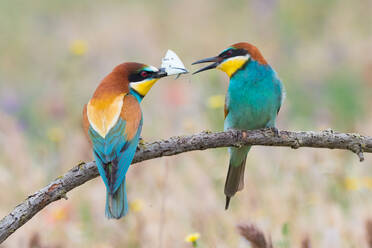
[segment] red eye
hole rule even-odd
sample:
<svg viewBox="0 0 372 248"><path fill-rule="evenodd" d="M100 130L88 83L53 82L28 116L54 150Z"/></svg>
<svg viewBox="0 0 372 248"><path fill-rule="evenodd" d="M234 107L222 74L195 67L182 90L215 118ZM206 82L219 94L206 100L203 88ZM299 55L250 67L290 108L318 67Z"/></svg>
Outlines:
<svg viewBox="0 0 372 248"><path fill-rule="evenodd" d="M148 75L149 74L145 71L143 71L140 73L141 77L147 77Z"/></svg>
<svg viewBox="0 0 372 248"><path fill-rule="evenodd" d="M231 51L233 50L228 50L226 53L227 56L231 56L233 52Z"/></svg>

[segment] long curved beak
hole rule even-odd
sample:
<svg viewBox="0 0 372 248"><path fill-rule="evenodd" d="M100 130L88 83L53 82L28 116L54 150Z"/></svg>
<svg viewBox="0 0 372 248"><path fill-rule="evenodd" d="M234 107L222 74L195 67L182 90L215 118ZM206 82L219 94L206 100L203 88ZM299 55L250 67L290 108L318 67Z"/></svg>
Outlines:
<svg viewBox="0 0 372 248"><path fill-rule="evenodd" d="M168 76L168 74L165 70L164 68L160 68L156 73L157 74L154 74L153 78L160 78Z"/></svg>
<svg viewBox="0 0 372 248"><path fill-rule="evenodd" d="M206 58L195 62L191 64L193 65L197 64L211 62L215 62L207 66L200 69L193 73L194 74L204 71L216 68L220 63L221 62L221 58L217 56L214 57Z"/></svg>
<svg viewBox="0 0 372 248"><path fill-rule="evenodd" d="M163 68L159 68L159 70L154 76L154 78L160 78L173 75L177 75L176 78L176 79L182 74L187 74L188 72L188 70L184 68L179 68L175 67L171 68L167 68L161 67Z"/></svg>

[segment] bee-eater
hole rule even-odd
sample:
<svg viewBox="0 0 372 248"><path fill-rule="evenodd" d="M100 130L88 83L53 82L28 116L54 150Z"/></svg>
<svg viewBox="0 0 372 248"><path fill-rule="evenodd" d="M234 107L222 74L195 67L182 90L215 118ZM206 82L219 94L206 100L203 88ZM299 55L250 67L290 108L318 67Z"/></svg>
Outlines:
<svg viewBox="0 0 372 248"><path fill-rule="evenodd" d="M126 215L128 211L128 203L126 195L126 173L133 159L139 140L143 121L140 103L144 97L159 78L167 76L167 73L152 66L132 62L121 64L115 67L112 72L105 77L101 82L87 105L84 106L83 117L83 127L92 144L94 157L100 174L106 187L106 206L105 213L107 218L114 218L118 219Z"/></svg>
<svg viewBox="0 0 372 248"><path fill-rule="evenodd" d="M225 112L224 130L232 129L247 130L266 128L272 128L278 135L278 131L275 127L276 118L284 98L284 90L281 82L276 73L264 58L256 47L248 43L242 42L233 45L224 50L217 56L200 60L193 63L194 64L209 62L213 63L195 72L196 73L211 69L216 68L226 73L229 77L230 81L225 101L224 114ZM229 207L230 198L238 191L242 190L244 186L244 173L247 155L251 147L249 146L244 146L240 148L231 147L229 150L230 156L229 167L225 184L224 192L226 196L226 201L225 210Z"/></svg>

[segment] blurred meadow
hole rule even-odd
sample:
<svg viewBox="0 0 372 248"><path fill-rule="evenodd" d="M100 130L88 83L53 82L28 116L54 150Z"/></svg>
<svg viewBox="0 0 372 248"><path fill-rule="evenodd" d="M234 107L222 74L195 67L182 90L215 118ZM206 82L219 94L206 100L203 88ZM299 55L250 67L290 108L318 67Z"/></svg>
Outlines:
<svg viewBox="0 0 372 248"><path fill-rule="evenodd" d="M81 161L92 161L92 154L81 127L82 107L89 99L102 78L118 64L129 60L158 66L167 49L173 49L189 69L196 70L189 65L195 60L215 55L233 43L246 41L256 45L279 75L287 89L287 96L279 114L278 128L289 130L324 130L330 128L343 132L355 132L372 136L372 0L308 1L280 0L218 1L214 0L152 1L93 1L1 0L0 8L0 217L4 216L25 198ZM132 206L128 216L118 221L107 221L104 216L105 190L102 181L97 178L70 192L67 199L51 204L6 240L0 247L36 247L40 248L73 247L191 247L184 237L199 232L198 247L249 247L237 230L236 225L249 222L257 224L272 239L274 246L279 248L300 247L302 240L308 237L314 247L368 247L364 224L372 215L372 155L365 153L365 162L360 163L356 155L346 151L319 149L293 149L273 147L254 147L248 155L245 190L233 197L229 211L225 211L223 189L228 163L227 149L205 150L147 161L131 167L127 177L128 196ZM219 71L210 71L194 76L186 75L177 80L170 78L159 81L142 103L144 122L142 137L148 142L173 136L191 134L205 130L218 131L223 129L223 101L228 84L228 77Z"/></svg>

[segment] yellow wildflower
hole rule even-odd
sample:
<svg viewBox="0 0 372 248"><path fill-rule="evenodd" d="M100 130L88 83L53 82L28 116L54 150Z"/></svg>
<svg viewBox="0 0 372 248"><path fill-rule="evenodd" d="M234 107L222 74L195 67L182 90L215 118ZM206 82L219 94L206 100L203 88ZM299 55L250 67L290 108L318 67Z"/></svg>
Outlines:
<svg viewBox="0 0 372 248"><path fill-rule="evenodd" d="M57 143L61 141L64 137L64 133L62 129L58 127L52 127L54 128L49 128L47 131L47 135L48 139L52 141L53 142Z"/></svg>
<svg viewBox="0 0 372 248"><path fill-rule="evenodd" d="M223 95L213 95L215 96L210 96L207 101L207 107L214 109L221 108L224 106L225 100L225 96Z"/></svg>
<svg viewBox="0 0 372 248"><path fill-rule="evenodd" d="M370 190L372 190L372 177L366 177L364 178L363 179L363 183L364 187Z"/></svg>
<svg viewBox="0 0 372 248"><path fill-rule="evenodd" d="M64 207L60 207L56 209L51 213L51 215L53 220L57 221L61 221L66 220L68 216L67 209Z"/></svg>
<svg viewBox="0 0 372 248"><path fill-rule="evenodd" d="M80 56L84 55L87 51L87 43L85 41L81 40L75 40L71 43L70 47L70 51L73 55Z"/></svg>
<svg viewBox="0 0 372 248"><path fill-rule="evenodd" d="M130 207L131 211L136 212L140 212L142 210L143 206L143 200L139 199L137 199L135 200L130 203Z"/></svg>
<svg viewBox="0 0 372 248"><path fill-rule="evenodd" d="M198 233L192 233L188 235L187 235L185 239L185 242L193 243L197 243L195 242L200 238L200 234Z"/></svg>
<svg viewBox="0 0 372 248"><path fill-rule="evenodd" d="M360 180L359 180L356 178L346 178L344 181L344 185L346 189L346 190L350 191L354 191L360 189Z"/></svg>

